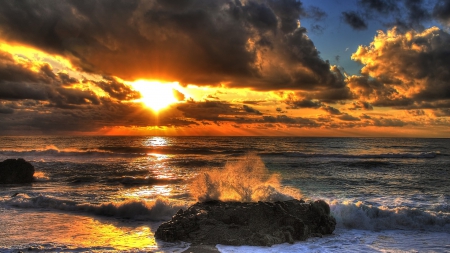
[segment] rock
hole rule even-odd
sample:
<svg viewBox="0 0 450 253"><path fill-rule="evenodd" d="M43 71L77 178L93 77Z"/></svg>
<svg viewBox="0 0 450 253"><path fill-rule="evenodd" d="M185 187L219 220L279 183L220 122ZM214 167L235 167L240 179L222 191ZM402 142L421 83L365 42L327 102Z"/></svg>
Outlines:
<svg viewBox="0 0 450 253"><path fill-rule="evenodd" d="M0 184L14 184L31 183L33 180L33 176L35 171L33 165L23 159L19 158L20 159L8 159L0 163Z"/></svg>
<svg viewBox="0 0 450 253"><path fill-rule="evenodd" d="M330 214L330 209L327 203L321 200L309 203L299 200L290 200L279 202L232 202L212 201L197 203L185 210L178 211L171 220L160 225L155 234L155 238L170 242L179 241L189 242L195 245L213 245L220 244L241 246L239 245L268 246L284 243L294 243L294 241L305 240L310 237L330 234L335 230L336 221Z"/></svg>

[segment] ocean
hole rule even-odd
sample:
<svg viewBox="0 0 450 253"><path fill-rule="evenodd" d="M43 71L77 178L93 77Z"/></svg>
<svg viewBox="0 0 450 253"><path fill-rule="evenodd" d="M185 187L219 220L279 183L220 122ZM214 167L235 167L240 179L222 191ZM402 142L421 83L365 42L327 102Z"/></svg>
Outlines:
<svg viewBox="0 0 450 253"><path fill-rule="evenodd" d="M15 252L20 251L43 252L181 252L190 246L185 242L169 243L155 240L154 233L161 223L168 220L180 209L184 209L198 200L214 197L238 200L270 200L293 197L309 200L323 199L330 204L332 215L337 219L337 227L332 235L296 243L261 247L216 245L220 252L450 252L450 139L386 138L317 138L295 137L94 137L41 136L10 137L2 136L0 140L0 161L10 158L23 158L35 166L35 183L23 185L0 185L0 252ZM206 173L217 176L217 180L232 180L243 187L252 187L253 195L245 197L222 189L210 189L198 180ZM257 193L261 188L273 190L270 194Z"/></svg>

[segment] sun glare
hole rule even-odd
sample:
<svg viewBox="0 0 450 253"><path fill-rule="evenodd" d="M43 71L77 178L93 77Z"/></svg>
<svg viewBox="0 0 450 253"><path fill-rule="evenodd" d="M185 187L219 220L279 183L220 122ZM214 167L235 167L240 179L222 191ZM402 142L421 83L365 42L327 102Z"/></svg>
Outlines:
<svg viewBox="0 0 450 253"><path fill-rule="evenodd" d="M156 81L139 80L131 84L136 90L140 92L142 97L139 101L143 103L148 107L157 112L164 108L168 107L171 104L178 102L174 95L174 90L179 85L176 83L163 83Z"/></svg>

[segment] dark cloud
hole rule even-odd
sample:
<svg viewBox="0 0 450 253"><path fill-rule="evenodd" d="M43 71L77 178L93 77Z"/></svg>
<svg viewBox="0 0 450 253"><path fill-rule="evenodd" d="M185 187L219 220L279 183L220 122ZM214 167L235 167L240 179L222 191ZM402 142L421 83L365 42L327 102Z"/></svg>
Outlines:
<svg viewBox="0 0 450 253"><path fill-rule="evenodd" d="M0 133L5 134L23 133L50 134L79 133L96 132L104 128L120 126L123 127L137 127L160 126L175 127L194 125L198 124L194 121L180 118L181 114L174 108L165 111L161 111L158 116L154 114L149 110L143 110L141 104L131 103L125 103L107 98L102 98L99 105L93 105L88 108L75 107L70 109L65 109L56 107L51 109L51 113L38 113L49 109L43 104L27 108L22 108L23 106L15 110L11 117L7 114L0 114L0 119L2 126L0 129Z"/></svg>
<svg viewBox="0 0 450 253"><path fill-rule="evenodd" d="M128 100L137 99L141 97L139 93L139 92L133 90L128 86L123 83L118 81L116 78L110 77L104 77L104 79L100 81L93 81L97 86L106 92L110 96L117 99L122 100Z"/></svg>
<svg viewBox="0 0 450 253"><path fill-rule="evenodd" d="M309 19L313 20L313 22L310 26L309 30L310 32L318 34L322 34L326 27L318 23L324 21L327 17L328 16L326 12L325 12L321 9L315 6L308 6L304 11L301 16L301 17L305 19Z"/></svg>
<svg viewBox="0 0 450 253"><path fill-rule="evenodd" d="M438 109L433 112L436 117L449 117L450 115L450 108L441 108L443 109Z"/></svg>
<svg viewBox="0 0 450 253"><path fill-rule="evenodd" d="M46 87L42 85L34 83L24 83L16 82L0 81L0 99L10 100L21 99L27 99L44 100L48 99L48 95Z"/></svg>
<svg viewBox="0 0 450 253"><path fill-rule="evenodd" d="M13 110L20 112L15 115L22 115L25 110L32 112L39 111L46 111L46 113L51 115L59 109L70 110L75 110L72 112L67 111L67 115L78 110L96 111L93 107L102 107L102 99L91 90L84 88L78 88L90 82L102 89L112 98L122 100L126 100L139 98L139 93L130 89L129 87L111 77L106 77L101 81L96 81L84 80L82 84L77 79L72 77L68 74L63 72L57 73L47 62L37 66L39 70L32 70L33 65L15 62L11 55L4 52L0 52L0 100L11 101L15 103L14 107L6 107L2 104L2 113L9 113ZM59 125L64 127L64 124ZM30 123L35 124L35 122Z"/></svg>
<svg viewBox="0 0 450 253"><path fill-rule="evenodd" d="M269 4L273 11L276 16L280 18L281 24L281 30L286 34L290 33L295 31L297 27L297 23L300 16L303 12L302 3L296 0L268 0Z"/></svg>
<svg viewBox="0 0 450 253"><path fill-rule="evenodd" d="M341 111L333 107L329 106L324 106L320 109L322 109L327 112L331 115L342 115L342 113L340 112Z"/></svg>
<svg viewBox="0 0 450 253"><path fill-rule="evenodd" d="M61 88L57 88L50 91L48 95L49 99L52 103L51 106L55 106L55 107L71 109L81 105L100 105L100 100L94 92L87 90L69 89Z"/></svg>
<svg viewBox="0 0 450 253"><path fill-rule="evenodd" d="M407 125L407 123L401 120L393 118L385 118L382 117L378 118L372 118L373 123L375 126L386 127L402 127L406 125Z"/></svg>
<svg viewBox="0 0 450 253"><path fill-rule="evenodd" d="M433 16L443 24L447 26L450 26L450 1L446 0L439 0L435 6L433 10Z"/></svg>
<svg viewBox="0 0 450 253"><path fill-rule="evenodd" d="M317 34L322 34L324 32L325 28L324 26L316 24L312 25L311 26L310 31Z"/></svg>
<svg viewBox="0 0 450 253"><path fill-rule="evenodd" d="M401 30L406 31L410 29L422 30L426 27L422 24L435 18L442 21L439 17L442 16L444 21L447 16L444 1L438 0L403 0L399 1L389 0L359 0L357 4L361 7L356 14L356 12L347 12L349 13L358 15L350 15L349 18L355 18L357 24L366 24L371 20L377 20L382 23L387 27L390 28L394 26ZM432 11L432 6L438 2L442 2L437 4L434 11ZM353 26L352 22L348 22L355 30L358 27Z"/></svg>
<svg viewBox="0 0 450 253"><path fill-rule="evenodd" d="M275 116L263 116L262 118L262 122L269 123L282 123L291 125L295 125L298 127L318 127L319 125L318 123L311 119L299 117L291 117L284 115L279 115Z"/></svg>
<svg viewBox="0 0 450 253"><path fill-rule="evenodd" d="M14 113L14 109L4 105L1 102L0 105L0 114L10 114Z"/></svg>
<svg viewBox="0 0 450 253"><path fill-rule="evenodd" d="M408 11L408 15L407 19L409 23L404 26L407 28L422 28L423 30L422 22L431 20L431 15L427 8L424 6L427 4L426 1L422 0L405 0L404 4L406 8ZM404 21L398 21L398 25L402 26L403 22Z"/></svg>
<svg viewBox="0 0 450 253"><path fill-rule="evenodd" d="M351 110L373 110L373 106L368 102L362 101L355 101L357 102L353 102L352 105L353 107L349 109Z"/></svg>
<svg viewBox="0 0 450 253"><path fill-rule="evenodd" d="M283 89L312 90L329 87L344 87L341 74L330 70L330 64L319 57L319 53L310 39L305 34L306 30L297 26L298 18L304 16L318 21L325 17L324 12L317 8L303 9L301 2L294 0L248 1L244 2L223 0L151 1L132 0L108 2L97 0L85 1L75 0L47 1L0 1L0 33L3 39L33 46L51 53L65 56L77 67L84 71L105 75L113 75L129 80L144 78L178 81L183 84L217 84L224 83L233 87L250 87L257 90L274 90ZM123 94L110 90L112 96L121 97Z"/></svg>
<svg viewBox="0 0 450 253"><path fill-rule="evenodd" d="M251 113L258 115L262 115L263 114L259 111L251 107L244 104L243 106L243 110L246 112Z"/></svg>
<svg viewBox="0 0 450 253"><path fill-rule="evenodd" d="M363 114L359 117L362 119L367 119L367 120L372 118L368 115L364 114Z"/></svg>
<svg viewBox="0 0 450 253"><path fill-rule="evenodd" d="M321 107L324 105L319 101L315 101L307 99L297 100L295 100L289 99L284 102L288 105L289 105L289 109L309 108L316 108L316 109Z"/></svg>
<svg viewBox="0 0 450 253"><path fill-rule="evenodd" d="M412 104L404 107L400 107L400 109L405 109L409 110L418 109L431 109L446 108L450 108L450 100L438 100L440 101L428 102L420 101L416 101Z"/></svg>
<svg viewBox="0 0 450 253"><path fill-rule="evenodd" d="M281 113L286 113L286 111L283 111L283 109L279 107L277 107L276 110L276 112Z"/></svg>
<svg viewBox="0 0 450 253"><path fill-rule="evenodd" d="M75 78L69 76L68 74L64 73L58 73L59 78L60 78L62 86L63 85L69 85L77 83L80 83L78 82L80 81Z"/></svg>
<svg viewBox="0 0 450 253"><path fill-rule="evenodd" d="M54 78L45 73L49 68L44 66L40 68L41 72L36 72L32 71L26 66L17 63L13 60L12 55L4 51L0 51L0 82L9 82L14 83L18 82L37 83L51 83Z"/></svg>
<svg viewBox="0 0 450 253"><path fill-rule="evenodd" d="M48 64L43 64L38 72L32 71L25 66L16 63L7 57L3 57L0 61L0 99L7 100L20 100L29 99L43 101L47 101L49 106L65 108L70 108L82 105L100 104L99 98L91 91L68 88L61 87L68 82L67 81L72 79L68 75L64 74L56 75Z"/></svg>
<svg viewBox="0 0 450 253"><path fill-rule="evenodd" d="M343 88L331 89L326 89L321 91L313 92L308 95L309 97L313 97L327 103L334 103L338 101L353 99L355 96L352 92L348 87L341 87Z"/></svg>
<svg viewBox="0 0 450 253"><path fill-rule="evenodd" d="M230 120L229 116L242 115L242 111L237 107L233 106L227 102L217 101L209 101L197 102L194 101L186 103L177 105L177 109L182 112L184 117L192 119L201 121L205 120L214 121L228 121Z"/></svg>
<svg viewBox="0 0 450 253"><path fill-rule="evenodd" d="M343 121L360 121L360 118L352 116L352 115L345 113L337 117L339 119Z"/></svg>
<svg viewBox="0 0 450 253"><path fill-rule="evenodd" d="M358 30L365 30L368 28L368 24L360 14L354 11L351 11L347 12L342 12L342 15L344 22L351 26L353 29Z"/></svg>
<svg viewBox="0 0 450 253"><path fill-rule="evenodd" d="M325 19L328 15L327 13L318 7L314 6L310 6L306 8L302 14L302 18L313 19L311 20L317 21L321 21Z"/></svg>
<svg viewBox="0 0 450 253"><path fill-rule="evenodd" d="M379 13L380 14L386 14L384 15L390 14L390 13L399 11L397 4L398 1L392 0L359 0L358 3L362 6L367 9L373 10Z"/></svg>

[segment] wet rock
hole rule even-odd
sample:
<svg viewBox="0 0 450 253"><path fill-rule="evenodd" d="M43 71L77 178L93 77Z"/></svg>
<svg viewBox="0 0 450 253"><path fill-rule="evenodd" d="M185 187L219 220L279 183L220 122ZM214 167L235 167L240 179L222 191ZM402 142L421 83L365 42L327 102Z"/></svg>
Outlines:
<svg viewBox="0 0 450 253"><path fill-rule="evenodd" d="M0 163L0 184L16 184L31 183L33 180L33 176L35 171L34 166L27 162L23 159L19 158L20 159L8 159Z"/></svg>
<svg viewBox="0 0 450 253"><path fill-rule="evenodd" d="M248 203L213 201L197 203L186 210L178 211L171 221L162 224L155 233L155 238L167 241L182 241L189 242L195 245L213 245L220 244L241 246L239 245L270 246L276 244L305 240L310 237L330 234L335 230L336 221L330 214L330 209L327 203L321 200L309 203L299 200L291 200L279 202L252 202Z"/></svg>

